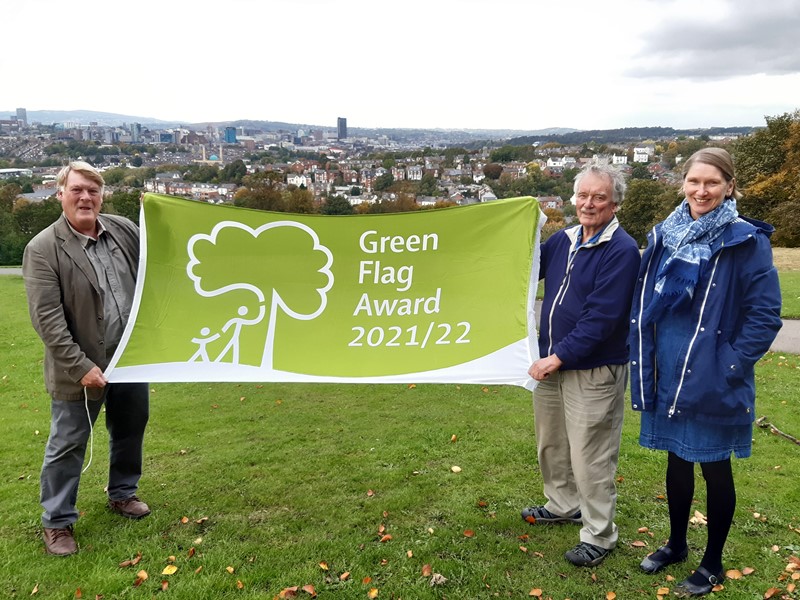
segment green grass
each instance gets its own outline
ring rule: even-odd
[[[783,303],[782,306],[782,317],[786,319],[800,319],[800,271],[781,271],[779,275]]]
[[[641,574],[637,564],[667,536],[668,524],[663,485],[665,456],[638,447],[638,416],[627,412],[621,450],[618,514],[620,545],[600,567],[575,569],[562,557],[578,540],[577,526],[531,526],[519,519],[520,508],[542,500],[529,393],[517,388],[444,385],[425,385],[181,384],[154,384],[140,493],[153,509],[153,515],[135,523],[110,514],[104,507],[108,436],[101,424],[95,431],[93,464],[82,479],[78,505],[81,515],[75,529],[81,552],[65,559],[45,555],[40,537],[38,476],[49,425],[49,405],[41,377],[41,344],[29,325],[21,277],[0,277],[0,388],[3,400],[0,429],[0,597],[33,598],[74,598],[79,587],[83,598],[160,598],[162,580],[170,582],[163,598],[272,598],[289,586],[313,585],[321,598],[366,598],[371,587],[379,589],[379,599],[421,599],[524,598],[533,587],[543,589],[543,598],[599,599],[612,590],[620,598],[654,598],[659,585],[672,586],[699,562],[706,539],[703,528],[690,528],[691,560],[655,576]],[[738,496],[737,514],[724,557],[727,568],[755,567],[755,574],[725,584],[727,598],[761,598],[768,587],[786,587],[778,580],[790,555],[800,553],[800,447],[763,429],[755,429],[753,458],[734,461]],[[769,354],[758,366],[759,413],[777,427],[800,438],[797,386],[800,356]],[[448,579],[444,585],[432,588],[421,572],[425,563]],[[705,514],[705,489],[698,474],[696,508]],[[177,574],[161,576],[170,556],[174,556]],[[141,553],[141,561],[133,568],[118,564]],[[150,578],[135,588],[136,573],[143,568]]]

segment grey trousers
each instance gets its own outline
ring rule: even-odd
[[[79,483],[90,432],[90,421],[94,424],[104,403],[106,408],[106,427],[109,433],[109,455],[108,496],[114,500],[124,499],[135,495],[142,472],[143,440],[145,428],[149,417],[149,385],[145,383],[119,383],[106,385],[102,400],[88,400],[88,414],[86,401],[68,401],[55,399],[51,400],[51,425],[40,478],[41,489],[40,500],[43,507],[42,525],[49,528],[66,528],[78,520],[78,512],[76,507]]]
[[[537,384],[533,398],[539,464],[544,482],[547,510],[559,516],[572,515],[581,510],[583,526],[580,532],[580,541],[613,550],[618,540],[618,530],[614,521],[616,506],[616,492],[615,479],[619,453],[624,411],[624,399],[628,370],[628,365],[607,365],[592,369],[554,372],[548,379]]]

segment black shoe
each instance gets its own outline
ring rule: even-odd
[[[645,572],[650,574],[654,574],[671,564],[682,562],[686,560],[688,556],[688,547],[685,547],[681,552],[676,554],[669,545],[665,545],[645,558],[640,564],[640,568]]]
[[[696,571],[706,580],[699,584],[691,582],[689,577],[676,586],[674,593],[676,596],[685,598],[689,597],[706,595],[710,593],[716,585],[720,584],[724,579],[724,572],[714,575],[702,566],[699,566]]]
[[[574,523],[577,524],[582,524],[582,516],[580,510],[570,516],[560,516],[552,513],[543,506],[532,506],[522,510],[521,515],[524,520],[529,523],[534,524],[538,522],[548,524]]]
[[[612,550],[604,548],[586,542],[582,542],[565,554],[565,558],[575,566],[595,566],[601,563]]]

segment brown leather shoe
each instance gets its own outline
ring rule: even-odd
[[[43,533],[43,538],[46,550],[48,554],[60,556],[65,556],[77,553],[78,549],[73,534],[72,526],[65,528],[44,528]]]
[[[147,504],[141,501],[135,495],[126,499],[120,500],[109,500],[108,504],[111,511],[131,519],[140,519],[150,514],[151,511]]]

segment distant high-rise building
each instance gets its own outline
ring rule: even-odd
[[[130,128],[131,134],[131,139],[133,143],[140,143],[142,134],[142,129],[141,124],[137,123],[132,123]]]
[[[342,140],[348,138],[347,129],[347,119],[342,117],[337,118],[337,139]]]
[[[25,108],[16,108],[16,114],[17,120],[21,122],[24,127],[28,126],[27,116],[27,112]]]
[[[225,127],[224,142],[228,144],[236,144],[237,142],[236,128],[231,126]]]

